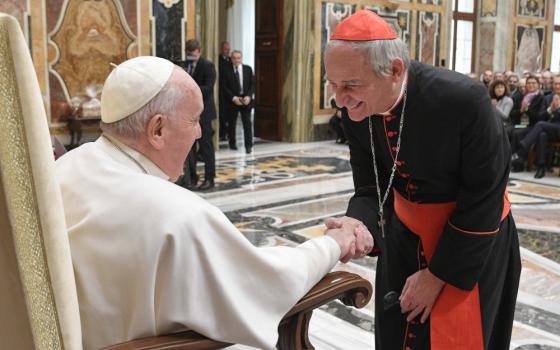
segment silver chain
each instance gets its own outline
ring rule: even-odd
[[[368,118],[369,124],[370,139],[370,143],[372,154],[373,164],[376,183],[376,187],[378,198],[379,211],[378,212],[380,220],[383,225],[383,207],[388,197],[389,192],[392,185],[400,151],[401,139],[404,122],[405,109],[407,100],[407,91],[406,87],[404,91],[403,104],[400,119],[399,132],[398,136],[395,156],[389,180],[388,185],[382,200],[381,201],[380,181],[379,183],[378,170],[376,160],[375,150],[373,136],[373,131],[372,118],[375,116],[371,116]]]

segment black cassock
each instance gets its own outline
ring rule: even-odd
[[[362,220],[373,234],[380,256],[378,260],[376,280],[376,350],[421,349],[447,350],[508,349],[510,340],[521,267],[517,230],[509,209],[506,187],[508,179],[510,159],[509,142],[501,123],[494,113],[488,93],[483,85],[457,73],[412,61],[408,73],[407,98],[398,164],[390,195],[385,206],[385,240],[381,236],[377,221],[378,204],[367,117],[363,122],[354,122],[343,116],[349,142],[355,192],[349,203],[347,215]],[[418,318],[408,324],[398,304],[384,310],[383,298],[390,291],[401,292],[407,277],[426,267],[446,283],[427,322],[421,325]],[[374,140],[382,196],[386,188],[396,151],[400,118],[403,105],[402,100],[388,116],[372,116]]]

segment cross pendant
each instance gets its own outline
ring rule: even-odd
[[[378,226],[381,230],[382,237],[383,237],[384,239],[385,235],[384,231],[385,221],[382,214],[379,215],[380,220],[378,222]]]

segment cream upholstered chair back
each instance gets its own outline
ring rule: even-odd
[[[17,21],[12,17],[0,13],[0,339],[1,349],[82,349],[78,302],[60,191],[54,175],[54,160],[42,97],[27,45]]]

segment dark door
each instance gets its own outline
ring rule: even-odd
[[[256,40],[255,47],[255,71],[256,87],[254,124],[255,128],[255,136],[268,140],[281,140],[282,133],[281,112],[282,86],[282,48],[281,35],[283,2],[272,0],[255,0],[255,16],[256,20],[255,31]]]

